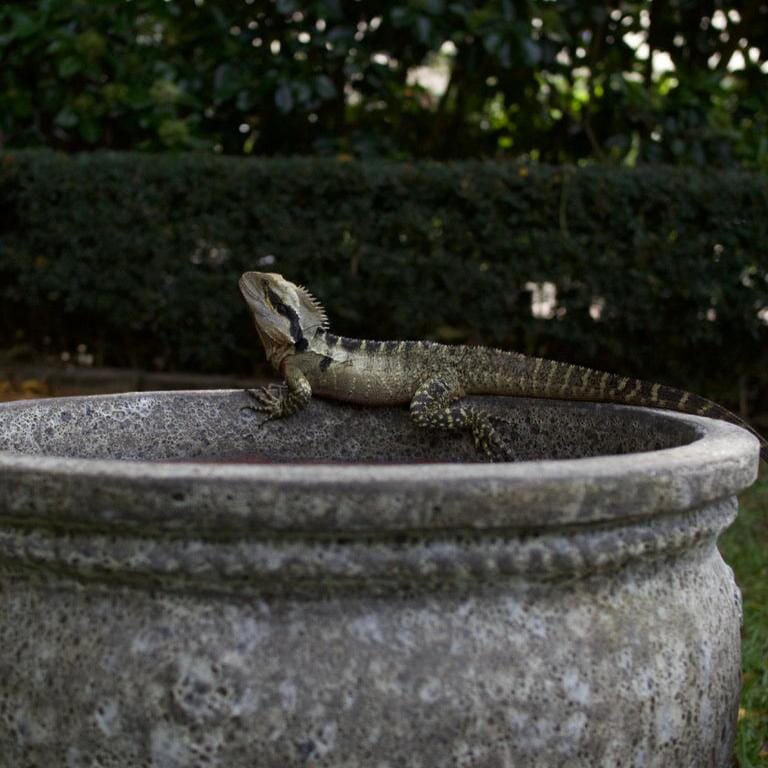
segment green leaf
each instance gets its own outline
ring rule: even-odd
[[[157,130],[161,141],[165,146],[171,148],[185,146],[188,144],[190,137],[189,128],[185,121],[177,119],[166,119],[161,122]]]
[[[305,106],[309,103],[313,96],[313,92],[309,85],[303,82],[293,83],[293,89],[294,98],[300,105]]]
[[[242,89],[237,93],[236,102],[236,108],[242,112],[247,112],[253,108],[254,102],[252,94],[250,90]]]
[[[514,3],[510,0],[502,0],[501,6],[503,18],[507,21],[512,21],[515,17],[515,12]]]
[[[69,107],[65,107],[58,112],[54,119],[54,122],[61,127],[66,128],[70,128],[78,124],[79,118],[77,114]]]
[[[236,70],[229,63],[222,63],[215,69],[213,78],[215,98],[220,101],[224,101],[229,99],[235,95],[240,89],[241,85],[238,79]]]
[[[60,59],[57,65],[57,71],[60,77],[65,78],[69,78],[81,70],[81,62],[76,58],[72,56],[67,56],[61,59]]]
[[[80,121],[78,128],[79,133],[84,140],[91,144],[95,144],[100,139],[102,131],[98,122],[89,119],[85,119]]]
[[[390,12],[390,18],[394,26],[398,28],[403,27],[410,23],[412,16],[410,9],[406,6],[399,5],[392,8]]]
[[[328,30],[327,35],[328,40],[333,43],[348,42],[354,39],[354,30],[351,26],[339,25]]]
[[[502,37],[499,33],[494,31],[487,34],[483,37],[483,43],[485,48],[488,53],[495,53],[498,49],[502,41]]]
[[[12,33],[15,38],[22,39],[30,36],[34,34],[38,31],[38,22],[31,16],[20,11],[12,12],[13,23],[14,21]]]
[[[277,89],[275,95],[275,104],[282,113],[287,114],[293,109],[294,101],[292,90],[290,85],[286,84],[281,84]]]
[[[498,53],[498,57],[501,64],[505,69],[509,69],[512,63],[511,58],[511,46],[509,42],[505,41],[500,47]]]
[[[430,41],[432,30],[432,22],[427,16],[419,15],[416,19],[416,31],[418,39],[424,44],[428,44]]]
[[[423,0],[422,6],[424,10],[433,15],[438,16],[444,13],[445,9],[445,5],[444,0]]]
[[[337,93],[336,88],[332,80],[326,75],[318,75],[315,79],[314,83],[315,87],[315,91],[320,98],[327,100],[333,99]]]
[[[542,55],[541,49],[538,43],[530,38],[523,39],[523,50],[525,61],[528,66],[536,66],[541,61]]]
[[[295,0],[277,0],[276,7],[279,13],[285,15],[289,15],[293,13],[298,9],[298,5]]]
[[[318,3],[318,17],[329,19],[340,19],[344,17],[344,11],[339,0],[325,0],[322,2]]]

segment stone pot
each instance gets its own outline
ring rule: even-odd
[[[479,461],[468,437],[414,429],[405,409],[366,409],[315,400],[304,414],[260,426],[241,391],[132,394],[20,402],[0,406],[0,764],[21,768],[291,768],[298,765],[358,768],[654,766],[668,768],[730,765],[740,685],[740,598],[731,572],[716,549],[716,538],[736,516],[736,497],[756,476],[758,445],[749,433],[722,422],[631,407],[501,398],[473,398],[495,413],[521,461],[494,465]]]

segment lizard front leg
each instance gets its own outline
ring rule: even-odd
[[[471,431],[476,447],[484,453],[493,461],[509,460],[512,454],[511,449],[493,426],[489,417],[485,412],[471,405],[458,402],[465,394],[458,383],[447,379],[435,378],[425,382],[416,391],[410,405],[410,415],[417,426],[447,429],[462,429]]]
[[[256,411],[266,413],[268,417],[266,421],[289,416],[306,407],[311,399],[312,393],[311,385],[301,370],[293,365],[286,365],[283,370],[285,377],[285,382],[281,384],[271,384],[265,387],[246,390],[256,404],[250,407]]]

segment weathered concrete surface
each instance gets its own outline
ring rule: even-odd
[[[739,595],[714,542],[736,513],[734,495],[754,480],[758,445],[748,433],[720,422],[620,407],[496,399],[484,401],[509,423],[502,424],[524,462],[494,465],[477,462],[469,440],[411,429],[406,412],[313,402],[309,413],[259,429],[242,392],[195,392],[64,399],[0,405],[0,764],[27,766],[286,768],[291,766],[382,767],[728,766],[739,693]],[[387,461],[388,465],[307,462]]]

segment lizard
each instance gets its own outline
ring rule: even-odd
[[[466,395],[499,395],[615,403],[664,409],[725,420],[747,429],[759,439],[761,460],[768,462],[768,441],[738,416],[714,402],[681,389],[544,358],[482,346],[448,345],[430,341],[378,341],[349,338],[332,334],[324,307],[307,289],[277,274],[250,271],[243,274],[238,285],[251,313],[269,363],[284,377],[284,383],[248,390],[255,404],[251,407],[271,419],[287,417],[307,407],[313,395],[365,405],[409,405],[412,420],[417,426],[470,431],[477,448],[493,460],[507,460],[513,453],[484,410],[464,401]]]

